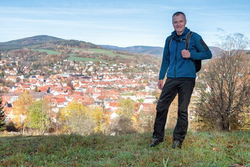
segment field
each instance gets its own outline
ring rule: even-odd
[[[131,56],[122,54],[115,54],[114,51],[110,50],[98,49],[87,49],[87,51],[90,51],[96,53],[103,54],[107,55],[111,57],[119,56],[123,58],[131,58]]]
[[[58,55],[62,53],[56,51],[45,49],[35,49],[35,51],[43,52],[47,52],[48,56],[49,55],[55,54]]]
[[[86,61],[84,62],[91,61],[95,62],[98,61],[105,61],[102,59],[95,59],[87,58],[77,57],[71,56],[67,59],[74,61],[74,60],[79,61]]]
[[[74,48],[70,48],[76,50],[80,50],[94,53],[103,54],[108,55],[106,56],[114,57],[119,56],[123,58],[131,58],[131,57],[130,55],[120,54],[113,53],[115,52],[112,50],[98,49],[84,49]]]
[[[163,143],[156,147],[152,148],[149,147],[152,133],[122,135],[117,137],[111,136],[98,135],[82,136],[73,134],[69,135],[34,136],[0,136],[0,158],[1,156],[0,166],[40,166],[57,167],[72,166],[101,167],[123,167],[127,166],[144,167],[163,167],[161,166],[178,167],[182,166],[191,167],[245,167],[250,166],[250,132],[234,132],[230,133],[226,132],[189,132],[181,149],[171,149],[172,139],[172,130],[166,131],[166,136]]]
[[[108,56],[113,57],[119,56],[123,58],[131,58],[131,56],[122,54],[115,54],[114,51],[110,50],[98,49],[86,49],[70,48],[76,50],[80,50],[87,51],[93,53],[104,54]],[[69,54],[70,57],[68,58],[69,60],[84,61],[105,61],[101,59],[95,59],[79,57],[75,57],[76,54]],[[62,53],[56,51],[45,49],[35,49],[36,50],[34,51],[45,52],[49,55],[54,54],[58,55]]]

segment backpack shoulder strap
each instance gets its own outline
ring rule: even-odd
[[[168,49],[170,45],[174,37],[175,36],[171,35],[168,43]]]
[[[190,31],[189,32],[186,37],[185,49],[188,50],[189,46],[190,40],[194,32]],[[199,72],[201,68],[201,64],[202,66],[201,61],[202,60],[193,60],[191,59],[194,63],[196,71],[197,72]]]
[[[189,31],[186,37],[185,45],[185,49],[188,50],[191,37],[192,37],[193,33],[192,31]]]
[[[168,43],[168,54],[169,52],[170,45],[174,37],[175,36],[171,35],[169,40]]]

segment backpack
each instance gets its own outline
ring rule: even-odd
[[[188,50],[191,37],[192,37],[193,33],[192,31],[189,31],[186,37],[185,42],[185,49]],[[190,59],[192,60],[194,64],[196,69],[196,73],[200,71],[202,63],[201,60],[196,60]],[[171,35],[168,46],[170,46],[171,41],[172,41],[174,36],[172,35]]]

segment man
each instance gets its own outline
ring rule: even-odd
[[[162,92],[158,101],[157,108],[156,106],[157,112],[154,127],[153,138],[150,147],[154,147],[163,141],[164,135],[164,130],[166,122],[169,107],[174,98],[178,93],[178,116],[177,123],[174,130],[173,135],[173,148],[177,147],[181,148],[181,147],[186,135],[188,127],[188,107],[193,89],[195,85],[196,71],[195,66],[193,60],[197,60],[210,59],[212,56],[211,52],[208,47],[197,33],[193,33],[191,37],[188,50],[185,49],[185,40],[187,35],[190,30],[186,26],[186,22],[187,22],[185,14],[182,12],[175,12],[172,17],[172,22],[174,29],[171,36],[166,39],[159,78],[158,87]],[[167,79],[163,87],[163,80],[165,77],[167,71]]]

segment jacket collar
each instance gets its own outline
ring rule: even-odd
[[[186,37],[189,31],[190,31],[186,26],[182,34],[181,35],[177,35],[176,31],[173,31],[172,34],[173,35],[175,40],[179,40],[186,39]]]

